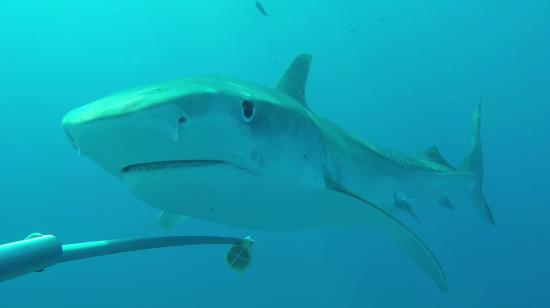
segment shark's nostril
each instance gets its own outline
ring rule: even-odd
[[[178,124],[181,125],[185,124],[187,122],[187,118],[185,116],[181,116],[178,120]]]
[[[174,141],[178,141],[181,127],[187,122],[187,117],[184,115],[183,115],[178,118],[178,123],[173,131],[172,140]]]

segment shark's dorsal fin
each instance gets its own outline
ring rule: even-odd
[[[277,89],[293,98],[301,104],[307,107],[305,99],[305,87],[307,80],[310,64],[313,57],[309,54],[304,53],[297,56],[287,69],[285,73],[278,83],[277,85]]]
[[[445,166],[451,169],[455,170],[455,168],[440,154],[439,150],[436,146],[432,146],[420,154],[421,157],[425,159]]]

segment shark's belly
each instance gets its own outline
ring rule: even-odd
[[[322,196],[325,189],[321,187],[296,185],[294,181],[275,180],[271,178],[257,176],[228,164],[221,164],[213,166],[192,167],[139,171],[135,171],[124,175],[122,180],[137,197],[150,205],[166,211],[224,224],[241,227],[263,229],[299,229],[323,226],[333,222],[340,205],[325,201]]]

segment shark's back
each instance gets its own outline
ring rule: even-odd
[[[337,146],[342,151],[346,152],[357,160],[367,157],[379,160],[384,161],[397,167],[426,172],[430,172],[443,175],[449,175],[459,173],[463,173],[446,163],[442,162],[425,155],[412,155],[381,148],[351,135],[332,122],[322,117],[317,117],[319,125],[325,136],[328,140],[328,143]]]
[[[452,166],[430,147],[430,154],[426,152],[416,155],[412,155],[380,148],[370,143],[356,138],[328,120],[318,117],[319,126],[323,133],[327,150],[327,176],[344,186],[348,187],[363,197],[379,204],[391,212],[394,210],[394,195],[401,194],[415,198],[427,198],[436,199],[445,197],[453,192],[463,190],[465,186],[475,178],[474,173],[457,169]]]

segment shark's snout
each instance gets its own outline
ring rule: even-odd
[[[68,113],[64,118],[62,123],[68,142],[79,154],[89,157],[109,172],[117,176],[121,175],[125,167],[136,164],[160,161],[169,161],[182,158],[177,152],[182,150],[178,142],[182,127],[186,125],[187,119],[181,108],[174,105],[167,105],[150,109],[114,115],[106,115],[106,110],[98,108],[94,109],[90,108],[76,109]],[[95,115],[89,112],[95,111]]]
[[[68,129],[64,127],[65,134],[68,141],[70,145],[70,146],[78,152],[79,150],[75,140]]]
[[[75,109],[64,116],[62,120],[62,126],[68,143],[79,155],[83,154],[81,150],[77,141],[77,133],[80,129],[80,126],[84,124],[79,122],[74,119],[74,115]]]
[[[173,99],[157,101],[150,98],[150,91],[143,97],[136,94],[117,95],[96,101],[67,113],[62,122],[69,144],[80,154],[91,159],[115,176],[120,177],[129,170],[153,170],[173,168],[191,168],[220,166],[220,162],[255,174],[257,167],[251,155],[250,143],[247,137],[247,123],[242,119],[240,101],[233,105],[234,98],[208,93],[201,92],[182,96]],[[143,101],[147,101],[150,105],[144,105]]]

